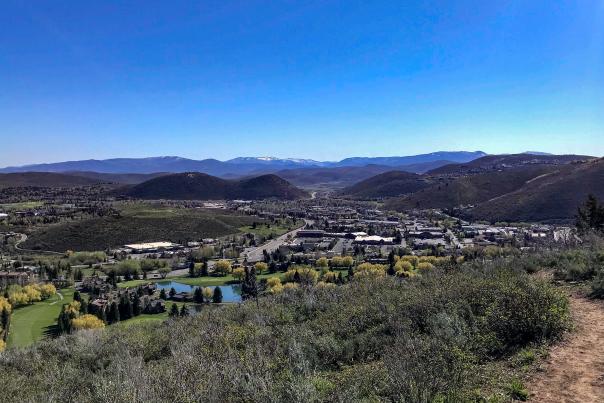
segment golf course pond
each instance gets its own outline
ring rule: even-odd
[[[212,289],[218,287],[221,289],[223,296],[223,302],[241,302],[241,287],[238,285],[223,285],[219,286],[207,286]],[[197,286],[187,285],[176,281],[166,280],[156,282],[158,290],[164,289],[168,293],[172,287],[178,293],[182,292],[193,293]]]

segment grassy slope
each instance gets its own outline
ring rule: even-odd
[[[445,181],[422,190],[405,197],[393,199],[387,202],[387,207],[399,211],[416,208],[452,208],[460,205],[477,204],[516,190],[522,187],[528,181],[543,174],[553,171],[556,167],[543,165],[511,169],[501,172],[493,172],[473,175]]]
[[[38,340],[44,337],[44,335],[51,331],[61,310],[62,305],[72,301],[73,295],[73,289],[62,289],[60,291],[64,298],[62,302],[57,294],[47,300],[16,309],[12,315],[11,320],[11,325],[8,342],[9,347],[21,347],[29,345]]]
[[[583,204],[589,193],[593,194],[600,199],[604,198],[604,159],[599,159],[584,164],[563,166],[556,172],[551,175],[544,175],[525,185],[516,191],[482,204],[469,212],[470,218],[483,220],[498,221],[518,220],[527,221],[572,219],[575,215],[579,206]]]
[[[248,225],[259,219],[224,211],[193,209],[173,209],[153,206],[149,204],[137,204],[124,207],[121,212],[121,217],[106,217],[63,223],[40,229],[33,233],[22,246],[29,249],[40,249],[61,251],[72,250],[101,250],[129,243],[162,240],[177,242],[189,239],[198,239],[206,237],[217,237],[239,232],[241,226]]]

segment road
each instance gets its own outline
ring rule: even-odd
[[[269,241],[262,245],[256,247],[248,248],[244,251],[242,255],[246,258],[248,262],[257,262],[263,260],[263,251],[265,250],[269,253],[276,251],[279,247],[281,245],[286,242],[290,238],[294,238],[299,230],[314,223],[314,221],[305,219],[305,224],[303,227],[295,229],[280,236],[279,237]]]
[[[20,247],[19,245],[27,240],[27,238],[28,238],[26,234],[19,234],[21,235],[21,239],[17,241],[14,245],[15,249],[19,251],[27,252],[31,252],[43,254],[49,254],[64,255],[64,253],[57,252],[55,251],[37,250],[25,249]]]

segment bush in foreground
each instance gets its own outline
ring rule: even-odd
[[[453,272],[437,269],[422,271],[422,275],[409,279],[386,276],[358,278],[341,287],[305,287],[291,288],[259,300],[259,307],[254,303],[204,310],[198,315],[171,320],[161,325],[118,326],[99,331],[88,331],[40,343],[30,349],[9,351],[0,356],[0,375],[6,393],[17,401],[305,401],[464,401],[478,385],[480,367],[535,343],[558,337],[568,326],[568,301],[551,286],[533,279],[521,272],[497,267],[466,268]]]

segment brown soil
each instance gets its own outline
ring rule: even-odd
[[[594,402],[604,402],[604,303],[587,299],[577,295],[571,295],[570,299],[575,328],[564,341],[552,348],[540,372],[533,376],[528,385],[528,389],[531,393],[531,401],[538,402],[575,402],[579,403]]]

